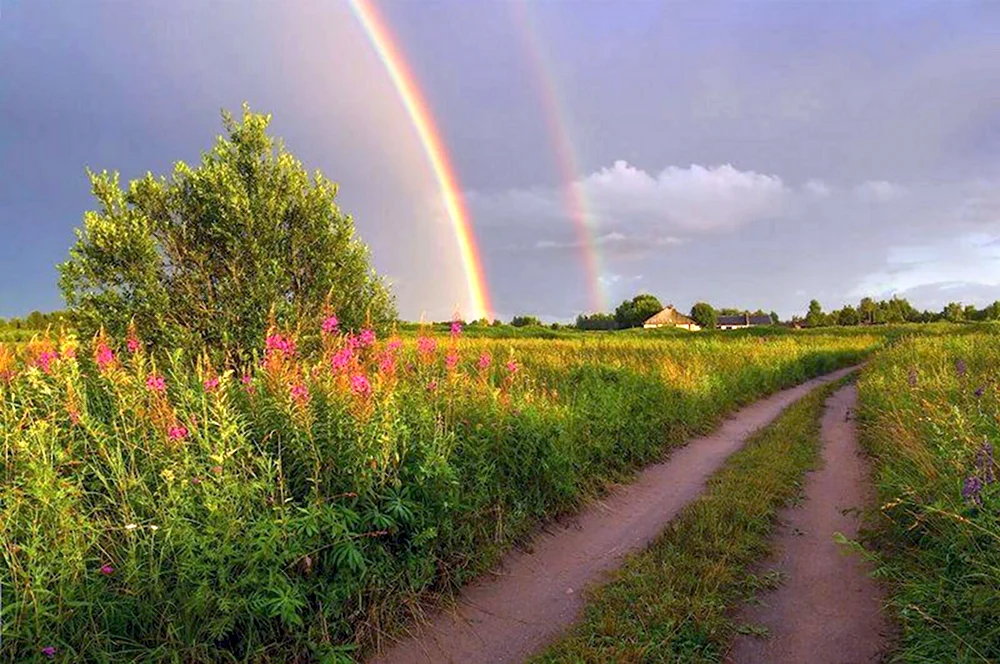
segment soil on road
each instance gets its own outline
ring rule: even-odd
[[[374,662],[451,662],[470,664],[485,662],[520,662],[538,651],[575,621],[585,602],[584,589],[621,564],[623,556],[647,545],[682,508],[701,493],[707,479],[755,432],[775,419],[783,409],[820,385],[839,379],[854,369],[848,367],[771,396],[746,407],[727,419],[713,434],[692,441],[672,453],[668,460],[646,467],[632,483],[617,490],[602,501],[591,504],[572,519],[552,527],[535,538],[526,550],[515,550],[505,557],[496,571],[462,590],[455,607],[431,617],[426,623],[412,627],[410,636],[396,643]]]
[[[854,540],[860,521],[859,509],[867,505],[872,497],[866,465],[860,455],[853,416],[858,392],[852,384],[837,391],[828,399],[822,421],[822,468],[806,476],[804,503],[784,510],[776,541],[777,556],[765,568],[780,570],[785,580],[778,589],[761,597],[761,604],[744,608],[739,615],[740,622],[767,627],[769,638],[741,635],[736,639],[728,661],[738,664],[761,663],[861,664],[881,661],[889,640],[889,628],[882,614],[883,596],[858,553],[835,541],[835,532]]]

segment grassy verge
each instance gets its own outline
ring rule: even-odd
[[[705,494],[682,512],[648,550],[631,557],[608,584],[594,591],[583,621],[538,658],[539,662],[580,662],[720,661],[737,626],[731,619],[729,609],[774,580],[761,579],[748,572],[748,566],[770,552],[769,538],[779,509],[799,494],[804,473],[815,465],[819,444],[820,418],[827,395],[842,383],[835,383],[816,390],[787,409],[776,421],[753,437],[710,481]]]
[[[961,336],[908,339],[877,355],[859,380],[861,442],[872,456],[881,509],[865,544],[877,558],[877,573],[888,583],[890,606],[901,630],[895,662],[1000,662],[1000,483],[994,448],[1000,438],[1000,346],[996,334],[986,330]]]

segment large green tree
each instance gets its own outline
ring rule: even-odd
[[[663,306],[656,297],[648,294],[640,294],[630,300],[625,300],[616,308],[615,317],[619,328],[629,328],[641,326],[646,320],[662,310]]]
[[[817,299],[810,300],[808,311],[804,321],[808,327],[816,327],[823,326],[826,322],[821,306]]]
[[[119,337],[133,319],[142,338],[161,343],[195,345],[231,351],[260,345],[271,315],[284,325],[313,324],[328,303],[346,327],[386,324],[395,317],[394,302],[385,283],[371,267],[368,248],[356,236],[352,218],[336,205],[337,185],[318,172],[310,176],[301,163],[267,132],[271,115],[255,114],[244,104],[242,121],[223,111],[224,133],[196,167],[178,161],[170,178],[147,174],[122,189],[118,174],[88,172],[99,210],[87,212],[68,261],[61,265],[60,285],[74,324],[86,336],[102,326]]]

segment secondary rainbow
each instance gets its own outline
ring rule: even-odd
[[[419,89],[415,78],[397,47],[387,24],[370,0],[350,0],[351,8],[384,66],[403,105],[417,133],[439,186],[445,207],[456,238],[473,311],[463,312],[470,319],[492,316],[493,311],[482,267],[482,263],[459,183],[428,106]]]
[[[563,209],[573,223],[587,280],[589,305],[595,312],[607,309],[609,299],[601,277],[603,271],[602,262],[591,214],[582,184],[578,158],[569,134],[566,116],[559,99],[556,86],[535,26],[526,2],[522,0],[511,4],[520,25],[525,48],[533,66],[535,86],[541,99],[545,118],[560,177],[563,182],[560,195]]]

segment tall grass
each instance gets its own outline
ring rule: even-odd
[[[343,336],[330,329],[309,342],[273,332],[253,366],[224,371],[174,352],[151,356],[137,338],[120,345],[102,337],[84,347],[71,338],[37,338],[15,353],[0,346],[0,576],[4,598],[1,659],[236,661],[334,660],[358,655],[401,622],[420,599],[455,587],[493,562],[512,541],[697,432],[706,430],[731,409],[773,391],[860,359],[878,340],[868,335],[814,335],[771,338],[645,340],[610,337],[574,340],[481,340],[462,337],[373,340],[369,334]]]
[[[1000,662],[1000,488],[993,448],[1000,440],[1000,343],[994,333],[980,332],[961,336],[907,339],[875,357],[859,384],[863,442],[875,459],[875,472],[882,505],[869,543],[878,552],[879,572],[890,584],[892,608],[902,630],[897,660],[909,662]]]

